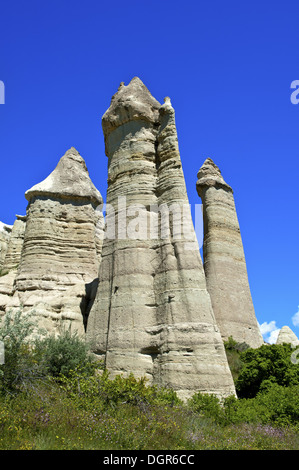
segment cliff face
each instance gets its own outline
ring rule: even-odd
[[[245,258],[239,224],[237,216],[232,188],[225,182],[219,169],[211,159],[207,159],[202,166],[198,173],[197,190],[203,204],[204,230],[204,243],[203,248],[204,266],[208,290],[210,294],[214,313],[223,338],[227,340],[230,335],[238,342],[245,342],[252,347],[260,347],[264,342],[256,318],[249,285]]]
[[[216,324],[206,283],[198,246],[193,228],[179,152],[174,110],[168,97],[163,105],[154,99],[146,87],[138,78],[134,78],[128,86],[121,85],[102,120],[108,164],[108,176],[106,234],[103,246],[97,295],[89,317],[87,329],[87,340],[93,344],[93,350],[104,358],[107,367],[113,374],[133,372],[136,376],[147,376],[151,382],[174,388],[181,396],[186,397],[199,390],[222,395],[229,395],[235,392],[220,333]]]

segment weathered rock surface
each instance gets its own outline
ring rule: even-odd
[[[95,209],[102,203],[102,197],[91,181],[84,160],[75,149],[71,148],[60,160],[54,171],[44,181],[27,191],[25,195],[28,201],[26,227],[21,260],[14,285],[14,292],[5,308],[17,308],[22,304],[25,310],[34,310],[39,326],[45,328],[49,332],[55,332],[63,325],[84,334],[85,310],[90,292],[90,284],[98,277],[99,257],[101,251],[100,240],[103,229],[102,214]]]
[[[25,231],[26,225],[26,216],[16,215],[16,219],[14,224],[12,228],[7,250],[2,269],[2,272],[9,272],[12,270],[17,270],[20,263]]]
[[[204,267],[207,283],[207,287],[211,297],[213,309],[222,336],[225,341],[231,336],[238,342],[245,342],[252,347],[260,347],[264,342],[258,326],[251,295],[248,279],[246,264],[239,224],[232,189],[224,180],[219,169],[209,157],[204,163],[198,173],[197,191],[202,200],[204,221],[204,240],[203,249]]]
[[[168,97],[162,106],[150,93],[141,81],[136,76],[128,86],[121,85],[102,120],[108,164],[108,176],[106,234],[103,245],[97,294],[88,320],[87,337],[95,352],[104,358],[106,366],[112,375],[121,373],[147,377],[151,383],[171,387],[185,399],[198,390],[222,396],[230,395],[235,393],[232,377],[229,369],[221,336],[216,323],[207,289],[201,258],[192,223],[179,152],[174,110]],[[163,206],[166,211],[173,209],[170,218],[159,215]],[[184,224],[181,215],[184,210],[186,216]],[[151,222],[156,221],[153,233]]]
[[[292,345],[293,346],[298,346],[299,344],[299,340],[293,331],[287,326],[283,326],[279,332],[277,339],[276,344],[280,344],[287,343]]]
[[[8,247],[8,245],[12,229],[12,226],[0,222],[0,275],[3,268],[3,265],[7,251]]]

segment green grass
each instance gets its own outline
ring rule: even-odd
[[[289,360],[290,351],[287,346],[253,351],[246,345],[236,343],[231,339],[225,346],[236,385],[241,382],[243,392],[247,385],[252,397],[239,398],[229,397],[221,404],[216,397],[197,393],[186,403],[181,402],[173,390],[163,389],[148,385],[144,379],[137,379],[132,375],[126,378],[118,376],[112,380],[90,356],[85,344],[81,343],[78,337],[67,331],[62,332],[58,339],[48,338],[29,344],[27,340],[32,330],[32,319],[21,312],[7,315],[0,329],[0,339],[5,342],[5,364],[0,365],[0,450],[257,450],[299,450],[299,365],[292,364]],[[254,395],[251,390],[259,390]]]
[[[97,378],[86,377],[75,374],[73,378],[59,382],[52,380],[38,384],[28,392],[21,392],[13,396],[0,396],[0,450],[214,450],[299,450],[299,436],[298,429],[294,423],[279,425],[269,419],[268,423],[240,417],[235,424],[227,412],[212,413],[203,407],[199,410],[189,404],[175,403],[167,403],[169,397],[155,389],[146,396],[148,387],[143,383],[135,395],[121,394],[122,400],[115,400],[116,394],[107,396],[107,390],[103,392],[101,381]],[[104,381],[108,387],[120,389],[120,385],[106,377]],[[128,389],[132,389],[132,385],[140,383],[131,377]],[[80,387],[75,388],[75,382],[80,383]],[[127,379],[121,379],[122,387]],[[238,415],[234,411],[233,418]]]

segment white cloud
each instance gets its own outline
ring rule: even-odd
[[[298,309],[297,313],[294,314],[292,318],[293,325],[295,326],[299,326],[299,307],[298,305]]]
[[[275,344],[280,330],[281,329],[277,327],[276,322],[277,321],[270,321],[269,323],[265,322],[260,325],[259,326],[261,332],[263,337],[266,342],[271,344]]]

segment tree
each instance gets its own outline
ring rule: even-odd
[[[294,364],[291,359],[292,354],[294,350],[290,344],[284,344],[280,345],[263,345],[259,348],[255,349],[251,348],[241,353],[240,357],[242,365],[239,375],[236,381],[236,389],[239,398],[252,398],[256,396],[258,392],[266,389],[268,385],[275,383],[282,386],[299,385],[299,364]]]

